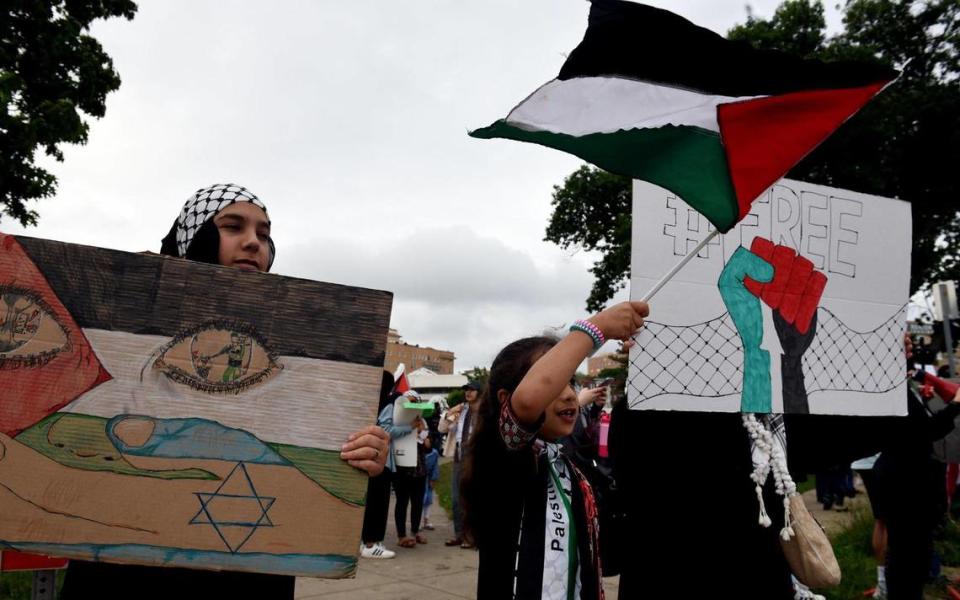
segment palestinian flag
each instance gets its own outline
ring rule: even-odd
[[[405,371],[405,364],[400,363],[394,374],[395,383],[392,392],[402,394],[412,389],[407,378]]]
[[[606,170],[657,184],[675,193],[706,216],[722,233],[748,214],[752,202],[897,76],[894,70],[873,64],[804,60],[777,51],[762,51],[740,42],[729,41],[668,11],[620,0],[593,0],[586,35],[564,64],[558,77],[533,92],[503,119],[469,134],[479,138],[504,138],[536,143],[572,153]]]

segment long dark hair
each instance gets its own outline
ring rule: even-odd
[[[385,369],[383,369],[382,380],[377,411],[378,415],[392,400],[391,393],[395,384],[394,378],[391,372]]]
[[[485,390],[481,396],[474,423],[474,431],[467,445],[461,480],[461,500],[463,504],[465,533],[477,543],[483,543],[479,538],[482,511],[494,509],[493,505],[488,507],[481,499],[484,494],[495,494],[498,490],[483,490],[484,486],[492,485],[492,479],[481,477],[477,467],[489,461],[496,464],[495,457],[507,451],[499,432],[498,422],[500,410],[498,391],[503,390],[512,394],[535,362],[558,342],[556,338],[541,336],[520,339],[509,344],[500,351],[493,362]],[[532,472],[537,467],[532,450],[529,454],[529,465]]]
[[[193,240],[187,248],[184,258],[194,261],[217,265],[219,264],[219,256],[220,240],[219,231],[212,217],[202,225],[194,235]],[[175,257],[179,257],[176,239],[177,222],[175,221],[167,235],[162,239],[160,254]]]

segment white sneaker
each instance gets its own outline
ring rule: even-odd
[[[382,542],[378,542],[371,546],[366,546],[365,544],[361,544],[361,550],[360,555],[365,558],[384,559],[391,559],[395,557],[395,552],[387,549],[383,546]]]
[[[812,592],[809,587],[806,586],[791,575],[791,577],[795,593],[794,600],[826,600],[824,596]]]

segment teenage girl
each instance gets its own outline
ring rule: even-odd
[[[269,272],[276,253],[265,206],[258,197],[245,188],[234,184],[220,184],[199,190],[187,200],[161,246],[161,254],[255,272]],[[223,571],[209,571],[175,568],[121,565],[70,560],[61,594],[64,600],[95,598],[105,600],[133,598],[145,599],[243,597],[257,598],[294,599],[295,578],[291,576]],[[350,435],[342,448],[340,459],[374,477],[383,470],[387,455],[387,434],[379,427],[369,426]]]
[[[529,337],[514,342],[502,349],[492,364],[487,389],[480,406],[478,428],[471,441],[462,488],[467,514],[467,530],[479,547],[478,598],[594,600],[603,599],[596,510],[590,485],[569,459],[560,452],[558,440],[572,433],[580,410],[571,381],[579,364],[609,339],[628,340],[641,326],[649,311],[644,302],[624,302],[571,326],[571,333],[561,341],[546,337]]]

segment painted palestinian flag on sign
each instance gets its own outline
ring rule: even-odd
[[[665,10],[619,0],[593,0],[585,38],[565,62],[558,77],[537,89],[501,120],[469,134],[478,138],[504,138],[536,143],[572,153],[608,171],[651,182],[673,192],[705,215],[720,231],[726,231],[749,212],[749,204],[899,75],[895,70],[873,64],[804,60],[780,52],[757,50],[744,43],[731,41]]]

